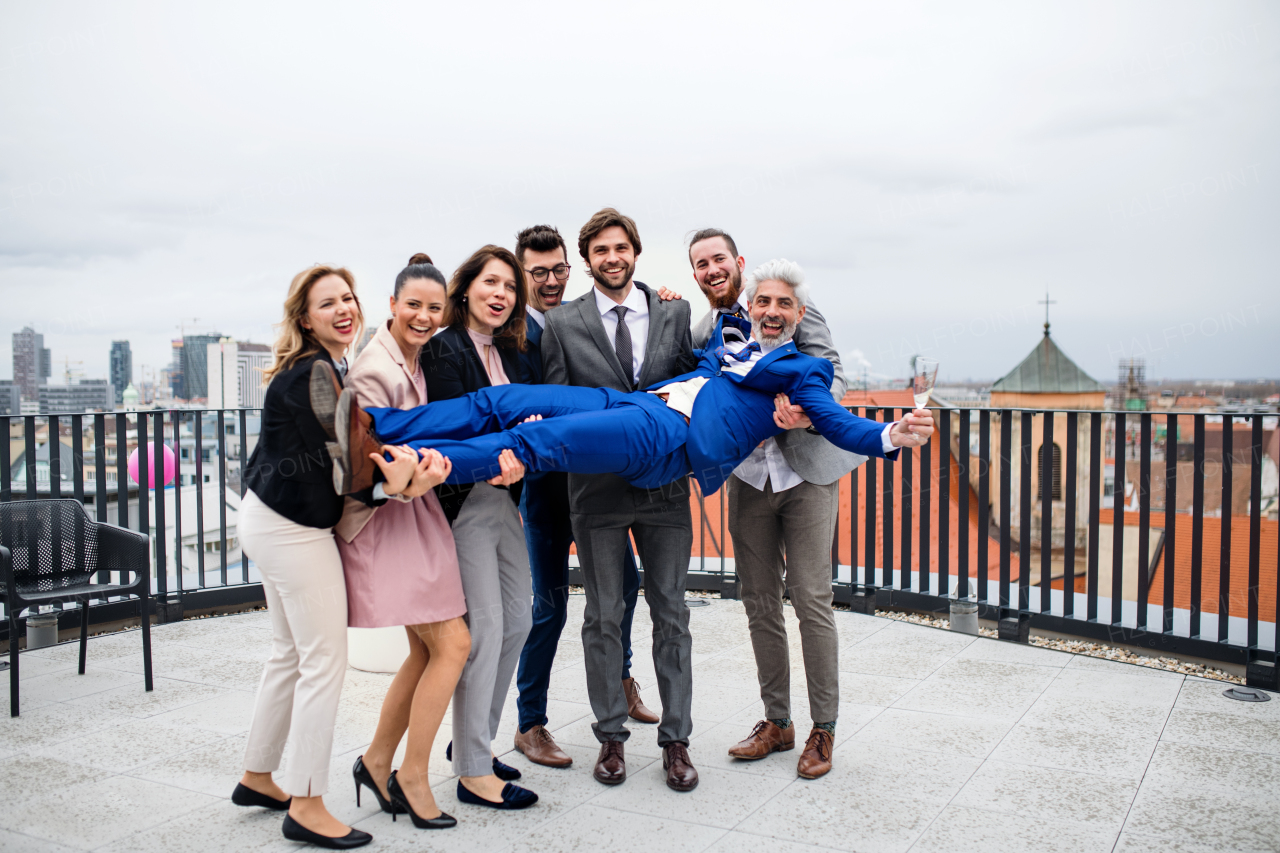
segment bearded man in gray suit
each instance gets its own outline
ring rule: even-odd
[[[692,791],[699,779],[686,750],[691,730],[691,646],[684,590],[693,540],[687,475],[658,489],[638,489],[616,475],[568,475],[571,524],[583,572],[586,601],[582,633],[590,703],[596,718],[592,728],[601,745],[593,776],[603,784],[619,784],[626,779],[624,752],[628,706],[622,680],[623,655],[621,625],[625,609],[623,568],[629,534],[633,534],[643,567],[645,596],[653,624],[653,657],[662,706],[658,735],[668,787],[678,791]],[[588,294],[548,312],[541,342],[545,383],[609,388],[630,393],[694,369],[688,302],[663,302],[655,291],[632,278],[641,244],[635,222],[610,207],[596,213],[580,230],[578,248],[595,282]]]
[[[813,779],[830,771],[834,731],[838,710],[838,641],[832,605],[830,553],[839,511],[839,480],[865,459],[828,442],[810,429],[789,429],[758,447],[728,480],[728,527],[733,541],[736,568],[756,660],[765,716],[746,739],[728,750],[735,759],[754,760],[795,748],[795,731],[791,720],[789,650],[783,615],[783,595],[787,588],[799,624],[811,715],[814,725],[796,769],[799,775]],[[724,314],[749,317],[742,293],[742,271],[746,263],[730,236],[717,228],[695,232],[688,250],[695,280],[713,307],[691,330],[695,347],[704,347]],[[830,360],[835,370],[830,392],[838,402],[847,390],[841,362],[825,319],[810,300],[793,338],[801,353]],[[785,429],[804,421],[801,409],[779,400],[775,421]]]

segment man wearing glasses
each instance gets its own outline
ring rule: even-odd
[[[559,748],[546,728],[548,685],[560,635],[567,619],[568,561],[572,539],[567,474],[558,471],[527,475],[520,505],[529,553],[533,588],[533,624],[520,658],[517,678],[519,719],[513,745],[534,763],[555,767],[569,766],[573,759]],[[530,347],[520,357],[530,383],[543,384],[540,343],[546,323],[545,314],[561,304],[570,272],[565,243],[557,228],[539,224],[518,233],[515,254],[526,275],[528,287],[526,337]],[[621,628],[624,649],[623,684],[630,716],[639,722],[656,723],[660,719],[642,703],[635,681],[630,677],[631,647],[630,636],[640,579],[632,552],[628,547],[624,568],[625,613]]]

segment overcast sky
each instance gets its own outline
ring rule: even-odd
[[[105,376],[111,339],[131,340],[136,371],[164,367],[179,326],[269,343],[291,275],[317,260],[351,267],[370,318],[383,317],[393,276],[413,252],[428,251],[447,272],[487,241],[511,246],[520,227],[554,223],[573,247],[579,227],[598,207],[613,205],[637,219],[643,242],[637,278],[680,290],[705,311],[683,251],[688,232],[711,225],[731,231],[751,266],[780,255],[802,263],[850,371],[900,377],[914,352],[941,359],[941,381],[1003,376],[1040,340],[1046,289],[1055,341],[1095,378],[1113,381],[1119,357],[1146,356],[1153,377],[1279,377],[1280,153],[1280,6],[1274,3],[1179,2],[702,4],[687,3],[3,3],[0,22],[0,377],[11,377],[10,334],[28,323],[44,334],[60,381],[64,359],[82,362],[86,376]],[[571,297],[589,286],[581,259],[572,257]]]

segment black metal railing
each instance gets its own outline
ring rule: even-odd
[[[837,601],[942,612],[955,597],[976,599],[983,619],[1019,619],[1048,631],[1236,664],[1276,660],[1280,537],[1275,493],[1263,494],[1264,445],[1265,435],[1275,448],[1276,415],[1162,412],[934,408],[938,431],[933,442],[903,453],[896,464],[871,459],[841,482],[842,511],[832,548],[832,575]],[[704,535],[701,554],[710,576],[720,564],[732,575],[732,542]],[[705,532],[724,528],[724,502],[709,519],[700,495],[693,522]],[[902,417],[907,409],[857,408],[857,414],[887,422]],[[1234,488],[1237,467],[1248,469],[1248,492]],[[1217,583],[1207,587],[1210,559],[1217,565]],[[1211,452],[1206,435],[1222,432]],[[1210,531],[1219,539],[1210,554]],[[1190,486],[1190,501],[1178,501]]]
[[[1277,447],[1274,415],[939,408],[934,441],[902,454],[896,464],[871,459],[841,482],[842,512],[832,546],[832,579],[838,602],[942,612],[955,597],[975,599],[984,619],[1019,619],[1049,631],[1239,664],[1276,660],[1280,534],[1275,495],[1264,493],[1265,440]],[[231,558],[234,531],[228,529],[228,496],[241,497],[256,409],[182,410],[0,417],[10,437],[0,449],[0,501],[69,496],[86,503],[96,518],[155,535],[153,590],[171,619],[189,611],[262,598],[249,557]],[[723,493],[708,498],[695,490],[692,504],[699,532],[689,585],[737,594]],[[152,452],[140,454],[138,480],[145,485],[151,470],[163,471],[165,443],[175,448],[175,481],[188,477],[197,487],[188,495],[181,487],[157,492],[129,483],[127,452],[152,442]],[[184,538],[183,500],[194,500],[194,550]],[[873,406],[856,412],[887,423],[906,410]],[[47,466],[35,465],[40,427],[47,429]],[[217,543],[205,537],[216,483]],[[172,492],[174,519],[168,535],[168,500],[151,500]],[[1235,485],[1243,471],[1248,488]]]
[[[231,557],[239,542],[226,516],[229,500],[243,497],[243,474],[248,461],[251,417],[256,421],[258,409],[174,409],[102,413],[31,415],[0,417],[7,439],[0,448],[0,501],[71,497],[84,503],[96,519],[138,531],[152,538],[152,591],[162,620],[178,619],[185,613],[263,598],[252,562],[241,550],[238,561]],[[104,597],[91,608],[91,623],[113,621],[129,610]],[[216,476],[217,540],[208,542],[209,519],[206,493],[214,490]],[[184,532],[183,506],[184,490],[194,499],[194,543],[188,542],[190,531]],[[170,487],[163,485],[167,449],[173,454],[174,475]],[[128,457],[137,448],[147,449],[138,454],[136,484],[129,475]],[[206,450],[216,469],[206,484]],[[97,582],[112,583],[111,572],[100,572]],[[161,488],[148,488],[154,470]],[[7,638],[8,625],[0,626],[0,639]]]

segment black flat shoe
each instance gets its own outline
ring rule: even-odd
[[[502,780],[509,782],[522,778],[522,774],[519,770],[504,763],[494,756],[492,764],[493,774]],[[450,741],[446,748],[446,760],[452,761],[452,742]]]
[[[407,813],[416,828],[421,829],[442,829],[454,827],[457,823],[457,819],[442,811],[436,818],[422,818],[413,810],[398,781],[396,771],[392,771],[387,784],[391,800],[396,804],[399,813]],[[397,817],[393,812],[393,823]]]
[[[359,756],[355,762],[353,768],[353,776],[355,783],[357,806],[360,807],[361,791],[361,786],[368,787],[373,793],[382,811],[389,814],[404,813],[394,802],[383,797],[369,771],[363,762],[363,756]]]
[[[231,795],[232,802],[239,806],[251,807],[255,806],[280,811],[288,810],[291,803],[291,798],[281,801],[253,790],[239,782]]]
[[[497,757],[493,757],[493,772],[499,779],[509,782],[522,778],[522,774],[519,770],[500,761]]]
[[[335,838],[316,833],[302,826],[290,815],[286,815],[282,825],[282,833],[285,838],[294,841],[312,844],[316,846],[328,849],[342,850],[351,849],[369,844],[372,840],[372,836],[368,833],[353,828],[344,836]]]
[[[502,791],[502,801],[497,803],[488,800],[468,790],[459,779],[457,786],[457,797],[461,802],[503,810],[513,810],[526,808],[535,804],[538,800],[538,795],[529,790],[507,782]]]

